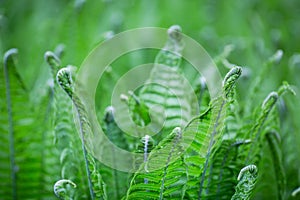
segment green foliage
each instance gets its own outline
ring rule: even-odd
[[[86,139],[90,133],[92,135],[90,124],[87,117],[87,112],[84,106],[79,98],[74,93],[74,87],[72,78],[71,69],[69,68],[61,68],[57,73],[56,77],[57,81],[61,87],[67,94],[72,100],[76,109],[79,122],[81,143],[84,158],[86,171],[88,179],[88,183],[90,192],[91,199],[97,198],[98,199],[106,199],[105,184],[102,179],[101,175],[94,159],[87,151],[86,146]]]
[[[250,197],[251,195],[257,179],[257,167],[254,165],[249,165],[241,169],[237,179],[239,181],[236,187],[236,191],[235,193],[232,197],[233,200],[238,199],[242,199],[246,200],[250,199]]]
[[[101,1],[45,1],[41,0],[23,1],[0,1],[0,53],[1,57],[0,90],[0,199],[193,199],[298,199],[300,194],[299,159],[300,150],[299,97],[282,96],[286,93],[298,94],[300,83],[298,77],[300,71],[298,13],[299,4],[297,0],[285,1],[259,2],[247,0],[241,2],[231,0],[224,2],[154,0],[150,1],[109,0]],[[114,166],[109,167],[99,162],[87,148],[93,133],[87,109],[74,90],[76,68],[64,63],[71,63],[78,66],[96,44],[126,29],[146,26],[165,27],[178,23],[168,29],[166,43],[159,52],[153,50],[130,53],[111,63],[97,89],[102,92],[96,96],[96,106],[98,118],[108,139],[121,149],[143,155],[131,163],[136,172],[122,172],[117,170],[119,155],[112,149],[99,148],[104,154],[108,152]],[[143,86],[122,96],[127,105],[133,122],[140,127],[138,139],[122,131],[115,120],[114,109],[109,102],[115,81],[135,65],[155,61],[150,75]],[[183,56],[186,50],[182,39],[183,31],[202,44],[211,55],[224,78],[222,94],[211,100],[205,78],[195,73]],[[155,136],[147,129],[149,124],[160,132]]]

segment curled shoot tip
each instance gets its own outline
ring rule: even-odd
[[[293,190],[292,195],[291,193],[292,197],[298,196],[296,195],[300,194],[300,187],[296,188],[298,189]]]
[[[151,136],[147,135],[146,134],[143,138],[143,142],[144,144],[147,140],[148,142]]]
[[[170,138],[176,137],[174,138],[181,138],[182,134],[182,129],[179,127],[175,127],[172,132],[171,131]]]
[[[127,95],[123,94],[120,95],[120,100],[128,104],[129,100],[129,97]]]
[[[271,63],[279,63],[283,56],[283,50],[280,49],[276,51],[275,54],[274,54],[270,57],[268,62]]]
[[[295,90],[287,83],[289,82],[284,81],[282,85],[279,87],[278,91],[278,95],[280,96],[285,93],[288,92],[289,92],[295,96],[296,94]]]
[[[240,181],[245,174],[247,172],[248,172],[253,175],[256,176],[257,174],[257,167],[254,165],[249,165],[245,167],[241,169],[241,170],[238,176],[237,180]]]
[[[108,31],[103,34],[104,40],[107,40],[113,38],[115,34],[113,31]]]
[[[73,96],[73,85],[72,76],[70,68],[65,67],[65,68],[60,69],[57,74],[56,77],[57,82],[66,93],[71,97]]]
[[[4,65],[6,66],[9,59],[11,57],[18,54],[18,49],[14,48],[10,49],[9,50],[5,52],[4,57]]]
[[[241,76],[242,72],[242,68],[238,66],[237,66],[233,68],[226,74],[226,75],[223,82],[223,91],[226,98],[230,97],[231,91],[238,78]]]
[[[115,110],[113,106],[108,106],[105,110],[105,121],[108,122],[113,122],[114,120],[114,114]]]
[[[202,76],[199,78],[199,79],[201,86],[206,87],[206,78]]]
[[[236,66],[232,68],[231,69],[226,75],[224,79],[223,85],[226,84],[227,81],[233,77],[234,77],[234,81],[235,80],[242,74],[242,68],[238,66]]]
[[[133,91],[129,90],[128,93],[135,101],[137,105],[138,103],[138,105],[141,104],[140,100],[139,99],[134,93]]]
[[[65,199],[67,196],[67,192],[66,185],[70,185],[74,188],[76,188],[77,187],[75,183],[71,181],[66,179],[64,179],[57,181],[54,185],[54,192],[57,197],[61,199]]]
[[[53,70],[58,70],[59,66],[61,66],[61,62],[59,58],[55,55],[56,54],[50,51],[46,51],[44,55],[44,58],[45,60],[49,65],[52,69]]]
[[[262,107],[262,109],[267,109],[273,106],[276,102],[278,98],[278,93],[273,91],[274,92],[272,92],[267,96],[263,102]]]
[[[180,41],[182,38],[182,30],[180,26],[178,25],[175,25],[171,26],[168,30],[168,34],[170,38],[176,41]]]
[[[239,146],[245,144],[249,144],[253,142],[249,139],[245,139],[247,140],[239,140],[233,143],[231,146]]]
[[[180,135],[182,132],[181,128],[179,127],[175,127],[174,130],[173,130],[176,135]]]

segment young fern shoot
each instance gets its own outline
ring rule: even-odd
[[[254,189],[257,179],[257,167],[254,165],[249,165],[240,170],[237,180],[239,181],[236,187],[236,191],[234,195],[233,195],[231,199],[234,200],[238,200],[242,199],[245,200],[249,200]]]
[[[8,70],[11,61],[13,62],[13,56],[14,56],[18,53],[18,49],[10,49],[5,53],[4,58],[4,74],[5,78],[6,96],[7,110],[8,116],[8,120],[9,140],[9,153],[11,172],[12,192],[12,197],[13,199],[17,199],[17,177],[16,172],[17,166],[15,160],[15,154],[14,133],[14,124],[13,119],[12,104],[11,93],[10,80]]]
[[[223,96],[213,101],[214,110],[216,118],[212,127],[211,133],[209,142],[207,150],[206,158],[200,179],[199,184],[198,199],[202,198],[201,197],[205,179],[206,172],[208,168],[209,160],[211,156],[213,148],[218,146],[219,145],[221,140],[222,140],[222,135],[221,135],[223,127],[225,116],[226,107],[228,106],[233,95],[233,91],[232,90],[234,87],[236,82],[240,76],[242,72],[242,71],[241,67],[236,67],[232,68],[227,74],[224,79],[223,84]]]
[[[54,194],[60,199],[65,200],[69,200],[73,199],[72,196],[74,196],[70,194],[71,192],[67,191],[72,189],[66,187],[69,185],[74,188],[78,187],[76,185],[76,184],[71,181],[66,179],[63,179],[58,181],[54,184]]]
[[[85,138],[87,134],[91,134],[90,130],[90,126],[85,108],[81,101],[76,95],[74,92],[74,88],[73,83],[72,76],[70,68],[66,67],[59,70],[56,77],[58,82],[61,87],[68,95],[72,100],[74,104],[77,111],[78,119],[79,117],[80,135],[82,144],[82,148],[85,162],[86,171],[88,178],[88,183],[90,191],[90,195],[92,199],[95,199],[95,197],[100,197],[98,198],[105,199],[106,197],[105,192],[103,186],[104,188],[102,181],[99,182],[99,178],[100,174],[98,174],[97,170],[93,170],[93,173],[91,173],[90,168],[95,168],[95,166],[90,166],[91,162],[93,159],[91,156],[89,157],[87,150],[85,146]],[[98,178],[97,179],[93,181],[94,177]],[[92,183],[94,182],[95,184]]]

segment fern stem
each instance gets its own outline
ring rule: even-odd
[[[73,89],[72,76],[70,70],[70,68],[63,68],[58,71],[57,76],[57,81],[62,88],[69,96],[72,100],[75,106],[76,112],[78,116],[79,120],[80,134],[85,165],[86,171],[88,178],[88,182],[91,198],[93,200],[95,197],[93,186],[91,179],[91,173],[89,169],[89,165],[87,151],[85,147],[85,141],[84,137],[86,130],[86,129],[85,125],[88,124],[85,114],[85,111],[83,106],[79,98],[75,95],[74,96]]]
[[[10,58],[13,59],[12,56],[17,54],[18,50],[14,48],[7,51],[4,56],[4,71],[6,90],[6,99],[7,105],[8,121],[9,141],[9,146],[10,154],[9,154],[11,170],[12,191],[12,199],[16,200],[17,198],[17,177],[16,172],[17,168],[15,160],[15,155],[14,134],[14,126],[12,108],[11,90],[10,85],[10,80],[8,70],[8,62]]]

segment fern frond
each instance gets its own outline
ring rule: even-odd
[[[6,96],[7,110],[8,120],[9,140],[9,154],[11,173],[12,193],[12,197],[13,199],[17,199],[17,182],[16,167],[17,169],[15,158],[15,139],[13,116],[12,105],[11,92],[10,79],[8,69],[9,71],[8,67],[16,67],[14,66],[8,66],[8,62],[12,59],[11,57],[17,54],[19,50],[15,49],[11,49],[5,53],[4,58],[4,74],[6,89]]]
[[[142,137],[140,144],[138,144],[136,152],[138,153],[142,153],[144,157],[136,158],[134,165],[137,169],[143,164],[144,164],[144,168],[147,173],[148,171],[146,162],[148,161],[149,154],[153,149],[155,146],[155,142],[151,136],[147,135],[143,136],[145,137]],[[144,182],[147,182],[147,180],[146,178]]]
[[[260,141],[262,129],[264,125],[269,114],[277,101],[278,97],[278,93],[276,92],[271,92],[265,99],[261,107],[261,112],[254,125],[249,131],[247,135],[249,135],[250,140],[253,141],[251,146],[248,152],[248,154],[246,158],[246,164],[253,163],[257,164],[258,160],[259,162],[260,146],[261,146]],[[248,136],[245,137],[248,138]]]
[[[259,92],[265,76],[266,78],[268,74],[271,70],[272,72],[271,67],[279,63],[282,58],[283,54],[283,51],[279,49],[263,64],[262,69],[256,77],[253,84],[252,85],[249,97],[248,97],[245,105],[247,105],[245,109],[245,113],[246,115],[250,115],[254,105],[253,104],[255,97],[258,93]]]
[[[16,65],[17,63],[14,56],[18,53],[16,49],[12,49],[7,51],[4,57],[4,73],[1,73],[0,84],[2,91],[6,90],[6,98],[1,98],[0,103],[0,108],[2,112],[0,117],[1,125],[0,143],[2,147],[0,153],[0,175],[1,179],[0,188],[0,196],[5,199],[31,199],[41,195],[42,191],[41,178],[42,174],[40,149],[33,145],[41,142],[42,138],[40,132],[42,129],[42,121],[38,119],[44,114],[40,107],[32,104],[26,87],[21,76],[18,72]],[[39,109],[34,109],[34,107]]]
[[[64,179],[57,181],[54,185],[54,192],[56,196],[60,199],[66,200],[70,200],[74,198],[72,197],[74,192],[68,191],[72,189],[68,188],[67,189],[68,185],[74,188],[78,187],[76,185],[76,184],[71,181],[66,179]]]
[[[192,139],[191,146],[187,149],[187,153],[185,155],[185,162],[188,168],[188,184],[186,194],[187,198],[194,199],[207,198],[207,194],[203,194],[203,190],[208,187],[209,181],[205,178],[207,177],[206,173],[208,169],[210,161],[215,153],[216,150],[221,146],[221,142],[223,138],[222,134],[226,117],[225,113],[233,95],[232,91],[235,83],[238,78],[241,74],[241,67],[232,68],[224,80],[223,85],[223,95],[219,96],[218,98],[213,100],[211,104],[209,109],[203,114],[199,117],[194,119],[189,123],[185,129],[185,134],[194,133],[195,138]],[[194,134],[190,134],[192,136]]]
[[[193,108],[195,107],[199,107],[199,113],[203,113],[208,109],[210,100],[210,96],[206,82],[206,79],[202,76],[200,76],[197,80],[196,78],[196,83],[194,88],[196,88],[194,92],[197,98],[197,100],[196,102],[192,102],[191,104]]]
[[[257,178],[257,167],[254,165],[249,165],[245,167],[244,167],[240,172],[237,179],[239,181],[236,187],[236,191],[234,195],[233,195],[231,199],[233,200],[237,199],[237,200],[241,199],[246,200],[250,199],[253,189],[254,189]]]
[[[135,174],[131,182],[128,190],[125,199],[137,199],[141,198],[154,199],[183,199],[185,189],[186,175],[186,171],[182,155],[183,151],[182,142],[182,133],[180,127],[174,129],[171,133],[156,146],[151,152],[146,163],[143,163],[140,168]],[[145,179],[147,180],[145,183]]]
[[[54,140],[56,151],[56,155],[51,155],[57,157],[60,161],[60,171],[54,176],[50,177],[51,180],[56,177],[59,172],[62,179],[68,179],[73,181],[82,186],[76,190],[76,194],[74,196],[75,199],[80,198],[84,198],[87,192],[87,188],[85,182],[85,176],[83,167],[84,162],[81,156],[80,147],[80,139],[77,135],[74,123],[72,112],[72,101],[68,96],[60,87],[55,80],[53,89],[54,97],[52,104],[52,125],[54,128]],[[51,73],[54,81],[58,71],[61,67],[61,61],[53,52],[47,51],[44,56],[51,69]],[[47,166],[47,168],[52,167],[54,166]],[[50,174],[45,175],[51,176]]]
[[[223,140],[221,144],[218,149],[214,150],[215,153],[211,157],[209,163],[209,172],[205,178],[206,185],[205,192],[205,196],[202,196],[202,198],[213,199],[229,199],[234,193],[234,187],[237,183],[235,177],[239,174],[240,164],[237,159],[238,154],[240,147],[244,145],[248,145],[251,141],[243,141]]]
[[[190,94],[192,94],[192,90],[190,87],[188,81],[184,77],[179,68],[181,60],[181,51],[183,47],[181,39],[180,26],[173,26],[168,29],[168,40],[164,48],[160,51],[156,57],[154,66],[152,70],[149,78],[145,83],[144,87],[139,92],[138,96],[142,102],[154,112],[150,114],[151,118],[151,123],[155,124],[158,128],[163,126],[164,128],[163,132],[167,133],[179,125],[182,129],[192,117],[193,115],[197,113],[197,110],[192,110],[190,103],[192,102]],[[164,137],[162,135],[160,139]]]
[[[112,167],[105,166],[104,164],[99,165],[100,167],[100,172],[102,177],[105,181],[106,185],[107,196],[111,199],[120,199],[126,193],[129,183],[128,177],[131,174],[116,170],[119,160],[119,156],[113,147],[109,150],[105,148],[106,152],[110,151],[110,155],[112,162]],[[129,146],[124,132],[120,129],[115,121],[114,114],[115,110],[112,106],[108,106],[105,111],[104,123],[103,128],[104,132],[112,143],[117,146],[125,150],[129,150]]]
[[[289,87],[287,83],[285,83],[279,88],[278,92],[272,92],[267,96],[262,104],[260,113],[254,125],[251,129],[249,129],[248,133],[245,138],[250,138],[253,142],[248,153],[246,160],[246,164],[253,163],[257,163],[259,160],[259,154],[260,148],[257,147],[260,146],[260,140],[262,137],[261,135],[263,131],[263,128],[267,119],[279,97],[279,93],[281,95],[285,93],[285,91],[289,91],[292,93],[294,93],[292,89]],[[252,152],[255,151],[257,152]]]
[[[227,74],[224,79],[223,84],[223,94],[224,98],[220,97],[219,98],[220,103],[215,103],[215,116],[216,116],[213,127],[211,131],[210,139],[207,151],[206,160],[205,162],[200,180],[200,185],[199,190],[198,199],[201,198],[202,192],[204,186],[204,182],[206,174],[208,167],[210,157],[213,153],[212,149],[218,149],[222,140],[222,133],[221,135],[223,128],[225,119],[225,115],[224,110],[226,113],[227,106],[228,106],[233,95],[233,89],[237,80],[240,76],[242,72],[242,71],[241,67],[233,67]]]
[[[74,93],[74,88],[71,71],[70,68],[63,68],[58,71],[58,72],[56,77],[57,81],[61,87],[68,95],[72,100],[75,106],[79,120],[80,132],[80,136],[82,145],[82,149],[85,162],[86,172],[88,177],[88,181],[90,192],[91,198],[94,199],[95,197],[100,198],[106,199],[106,195],[104,185],[105,185],[101,180],[100,178],[101,176],[98,170],[92,172],[97,174],[96,175],[92,174],[91,173],[90,168],[97,168],[93,163],[91,159],[89,160],[88,153],[85,147],[86,143],[85,139],[91,132],[90,122],[88,121],[87,114],[86,110],[78,96]],[[98,184],[93,185],[93,181],[97,183]],[[96,178],[96,180],[93,179]]]

